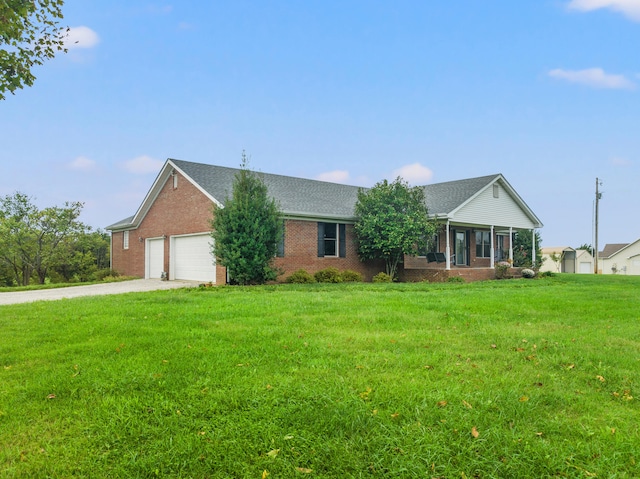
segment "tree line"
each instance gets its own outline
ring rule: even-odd
[[[109,269],[110,261],[110,241],[109,234],[101,230],[93,231],[91,227],[78,220],[83,207],[82,202],[67,202],[62,206],[56,206],[40,209],[34,203],[32,198],[23,193],[18,192],[0,198],[0,285],[9,286],[66,282],[80,282],[98,280],[111,273]]]

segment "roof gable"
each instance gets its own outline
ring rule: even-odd
[[[622,244],[606,244],[603,250],[604,251],[602,251],[598,253],[599,257],[606,258],[608,258],[612,256],[626,247],[629,246],[629,243],[624,243]]]
[[[637,245],[640,246],[640,239],[639,239],[631,243],[623,244],[607,244],[602,252],[598,253],[601,258],[611,258],[621,253],[626,252],[631,255],[629,257],[635,256],[634,251],[630,251],[633,249],[639,249],[633,247]]]

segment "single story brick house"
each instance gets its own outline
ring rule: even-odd
[[[135,214],[107,227],[111,234],[111,254],[112,268],[122,274],[146,278],[184,279],[223,284],[227,281],[225,268],[216,264],[211,252],[210,223],[216,208],[223,208],[225,199],[231,197],[233,181],[239,169],[168,159]],[[512,234],[519,230],[533,230],[542,227],[542,223],[501,174],[423,186],[430,216],[438,221],[439,227],[431,249],[422,256],[406,257],[398,273],[403,280],[445,280],[450,276],[462,276],[469,280],[493,278],[495,262],[512,258]],[[284,272],[282,279],[302,267],[311,273],[329,267],[359,271],[368,281],[385,267],[378,261],[361,262],[358,257],[354,228],[354,208],[359,187],[264,173],[257,173],[267,186],[269,194],[277,200],[284,217],[285,234],[274,264]]]

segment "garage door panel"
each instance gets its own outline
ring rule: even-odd
[[[212,253],[212,237],[208,234],[200,234],[202,235],[181,236],[173,238],[173,264],[174,270],[173,279],[177,279],[201,281],[215,282],[216,278],[215,273],[216,273],[215,262]]]

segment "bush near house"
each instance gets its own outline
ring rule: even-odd
[[[340,276],[343,282],[361,282],[363,281],[363,277],[361,273],[351,270],[345,270],[340,273]]]
[[[319,271],[314,274],[315,280],[319,283],[339,283],[343,282],[343,280],[340,271],[336,268],[330,267]]]
[[[316,281],[314,277],[310,273],[303,269],[299,269],[286,278],[286,283],[295,284],[302,284],[315,283]]]

